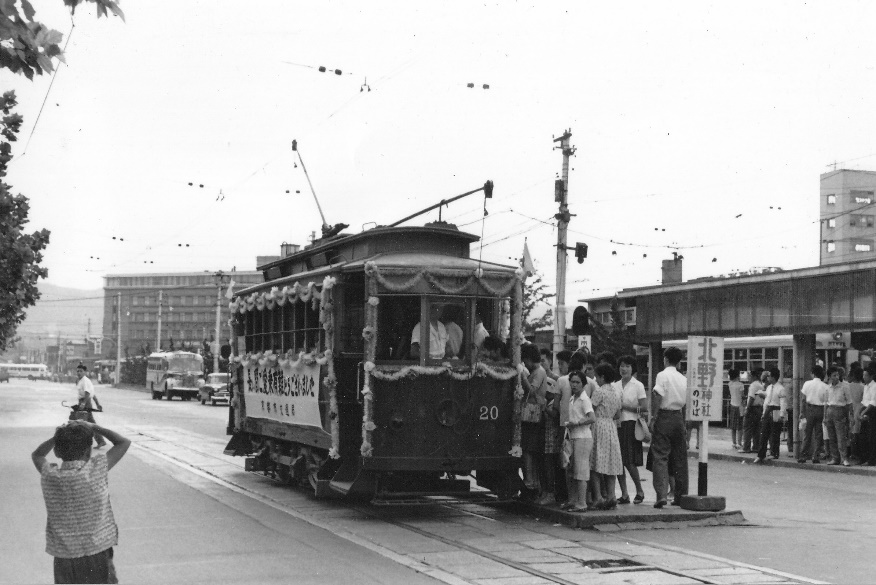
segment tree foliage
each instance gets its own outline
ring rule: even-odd
[[[547,304],[550,298],[555,297],[555,293],[547,293],[547,286],[542,280],[541,275],[536,271],[531,278],[526,280],[523,286],[522,319],[522,327],[524,335],[530,335],[534,334],[536,330],[553,325],[553,310],[549,308],[544,314],[537,318],[531,318],[532,311],[543,304]]]
[[[12,187],[5,182],[8,163],[11,158],[11,142],[16,141],[22,120],[21,116],[11,111],[17,104],[14,92],[8,90],[0,99],[0,110],[3,116],[0,120],[0,134],[4,140],[0,144],[0,352],[5,351],[13,340],[18,326],[25,318],[25,309],[34,305],[40,294],[37,288],[38,278],[46,278],[48,271],[39,265],[43,258],[42,254],[49,241],[49,230],[43,229],[29,234],[23,233],[23,227],[28,221],[29,203],[25,196],[12,194]]]
[[[0,68],[5,68],[15,73],[23,74],[29,79],[33,79],[34,74],[51,73],[54,69],[53,58],[64,61],[63,52],[60,45],[63,39],[62,33],[49,28],[43,24],[34,20],[35,11],[29,0],[0,0]],[[98,17],[107,16],[110,12],[124,20],[124,15],[118,5],[117,0],[63,0],[72,12],[84,1],[92,2],[96,7]]]
[[[592,332],[592,348],[594,353],[609,351],[617,356],[624,355],[635,355],[635,349],[633,341],[633,335],[627,327],[619,308],[618,298],[616,296],[611,302],[610,306],[611,328],[607,327],[590,315],[590,321]]]

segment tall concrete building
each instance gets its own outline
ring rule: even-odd
[[[176,350],[182,345],[198,347],[205,340],[214,341],[218,282],[214,274],[207,272],[188,273],[138,274],[105,275],[102,355],[112,358],[116,356],[116,341],[118,333],[118,302],[121,297],[121,347],[132,355],[138,354],[147,344],[152,351],[157,351],[159,293],[161,297],[161,348],[168,349],[172,338]],[[220,303],[220,341],[230,338],[228,302],[224,295],[230,279],[235,282],[235,290],[264,281],[263,273],[259,271],[233,271],[224,273]]]
[[[821,174],[820,182],[820,265],[836,264],[876,258],[876,195],[876,172],[855,170],[840,169]]]

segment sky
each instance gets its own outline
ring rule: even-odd
[[[660,282],[660,260],[683,254],[685,279],[764,267],[798,268],[818,264],[819,175],[837,167],[876,170],[875,3],[733,2],[328,2],[122,1],[127,20],[96,18],[93,6],[80,6],[72,19],[60,0],[37,1],[37,19],[69,36],[65,65],[33,81],[0,70],[0,87],[16,91],[25,120],[6,181],[31,199],[30,229],[48,228],[53,234],[44,260],[51,284],[84,289],[102,288],[104,274],[255,269],[255,256],[278,254],[281,242],[303,244],[323,224],[291,141],[295,139],[328,223],[349,223],[349,233],[388,223],[492,180],[496,186],[484,219],[482,196],[473,195],[443,209],[443,218],[483,238],[471,255],[495,262],[515,264],[526,241],[544,281],[555,288],[556,241],[554,187],[563,160],[552,139],[570,128],[575,152],[569,172],[570,243],[587,242],[590,254],[582,265],[569,254],[566,303]],[[437,210],[410,224],[437,219]]]

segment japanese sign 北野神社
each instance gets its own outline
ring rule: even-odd
[[[320,366],[316,364],[306,365],[300,362],[297,367],[283,369],[276,367],[262,367],[255,364],[244,368],[244,397],[247,417],[258,418],[318,427],[322,427],[318,401],[319,394]]]
[[[688,336],[687,355],[688,409],[687,419],[694,421],[722,421],[723,385],[724,341],[723,337],[699,336]]]

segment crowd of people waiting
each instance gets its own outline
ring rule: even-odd
[[[857,465],[876,466],[876,363],[871,362],[865,369],[857,362],[852,362],[847,373],[844,367],[833,365],[825,369],[821,364],[811,367],[811,379],[804,383],[801,389],[802,401],[799,430],[802,434],[802,446],[798,462],[818,464],[824,460],[827,465]],[[731,414],[730,421],[733,445],[741,453],[758,453],[753,463],[762,463],[767,459],[767,450],[773,459],[779,459],[781,431],[785,428],[788,435],[788,451],[793,454],[793,418],[789,392],[783,383],[778,368],[768,370],[756,369],[751,372],[751,383],[744,401],[738,371],[730,369]]]
[[[642,441],[635,436],[639,417],[647,418],[647,397],[644,386],[636,377],[636,359],[632,356],[617,357],[605,351],[594,358],[586,353],[562,351],[556,355],[559,375],[553,374],[552,353],[531,343],[521,346],[521,359],[526,369],[523,380],[524,404],[534,405],[543,413],[537,422],[524,420],[522,426],[523,475],[528,497],[540,505],[559,503],[562,508],[576,512],[614,509],[620,504],[641,504],[645,498],[638,470],[644,462]],[[635,494],[630,498],[627,476],[631,479]],[[620,488],[620,497],[616,497],[616,483]]]

